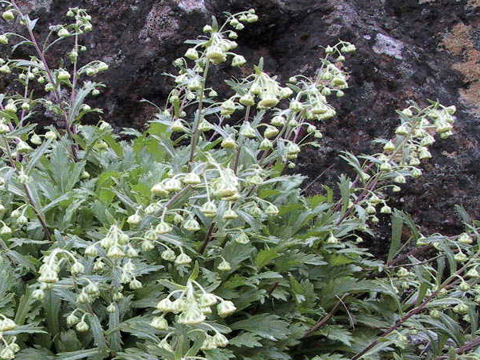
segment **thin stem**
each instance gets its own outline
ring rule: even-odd
[[[211,223],[205,238],[199,251],[200,254],[203,254],[212,238],[212,235],[215,227],[215,223],[213,222]]]
[[[204,73],[202,79],[199,97],[199,104],[196,115],[192,132],[192,137],[190,146],[189,169],[194,159],[196,147],[198,143],[199,137],[199,126],[203,118],[203,104],[204,96],[206,81],[208,75],[209,65],[210,63],[208,59],[205,64]]]
[[[308,336],[322,327],[333,317],[339,307],[343,302],[343,300],[347,295],[348,294],[344,294],[334,306],[328,314],[326,315],[321,319],[313,326],[305,332],[303,338],[308,337]]]
[[[45,234],[49,241],[53,241],[45,219],[43,215],[36,207],[31,191],[30,187],[25,183],[23,186],[25,193],[26,198],[40,222]],[[19,171],[12,157],[9,145],[5,137],[2,137],[3,143],[4,141],[5,150],[9,159],[10,165],[18,174],[18,170]]]
[[[480,337],[477,337],[477,338],[456,349],[455,352],[457,355],[461,355],[473,350],[479,346],[480,346]],[[442,355],[444,356],[437,357],[436,360],[445,360],[450,358],[450,356],[448,355]]]
[[[238,145],[236,151],[234,163],[233,168],[235,174],[237,174],[238,170],[239,161],[243,143],[244,139],[243,136],[240,136]],[[251,106],[248,106],[245,113],[244,123],[246,123],[247,122],[249,118]]]
[[[50,82],[54,87],[53,93],[56,101],[58,105],[62,105],[61,95],[57,87],[56,81],[45,57],[44,51],[41,50],[31,27],[27,25],[27,29],[29,34],[30,39],[44,67],[46,73]],[[66,111],[62,109],[63,111],[64,121],[66,130],[69,137],[73,142],[73,135],[70,123]],[[11,3],[23,19],[25,16],[14,0],[12,0]],[[73,143],[71,149],[74,160],[76,162],[78,161],[78,157],[76,149]]]

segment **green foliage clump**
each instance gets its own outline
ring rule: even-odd
[[[86,103],[91,96],[99,96],[103,85],[87,79],[109,67],[99,60],[81,66],[81,35],[92,29],[90,16],[82,9],[69,9],[70,25],[53,26],[45,43],[39,43],[34,34],[35,20],[30,20],[12,0],[2,17],[7,21],[17,21],[26,28],[26,36],[13,33],[2,34],[1,42],[33,49],[31,58],[2,60],[0,71],[19,83],[23,91],[0,96],[0,143],[1,155],[0,224],[0,359],[116,359],[120,360],[241,359],[392,359],[477,358],[473,352],[480,342],[478,336],[478,224],[463,213],[467,231],[459,236],[422,235],[406,214],[389,206],[387,197],[411,177],[420,177],[420,162],[431,157],[428,149],[437,134],[444,139],[451,134],[455,108],[433,103],[423,109],[413,104],[398,113],[401,122],[392,140],[377,140],[382,150],[370,156],[342,155],[356,172],[356,178],[340,177],[338,196],[327,186],[324,193],[308,198],[302,193],[303,176],[286,174],[304,146],[319,146],[321,123],[337,115],[328,97],[344,95],[349,80],[341,65],[356,47],[345,41],[327,47],[315,77],[293,76],[285,86],[263,70],[261,61],[251,75],[227,82],[232,92],[221,96],[209,85],[208,72],[215,66],[229,62],[233,67],[246,65],[246,58],[233,52],[238,30],[259,19],[253,10],[231,15],[221,27],[216,20],[203,28],[204,35],[190,44],[185,56],[174,61],[179,73],[171,76],[176,84],[164,106],[143,132],[127,128],[116,134],[105,121],[95,126],[79,124],[84,115],[99,111]],[[375,236],[374,225],[383,217],[392,216],[392,236],[388,260],[377,259],[361,246],[364,238]],[[54,65],[47,63],[45,55],[59,40],[71,44],[71,50]],[[38,127],[33,121],[45,111],[62,126]]]

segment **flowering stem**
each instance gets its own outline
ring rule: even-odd
[[[36,207],[30,188],[26,183],[23,186],[26,198],[40,222],[45,234],[49,241],[52,241],[51,235],[44,217]],[[5,150],[9,159],[10,165],[18,174],[18,169],[12,157],[11,151],[7,141],[4,136],[2,137],[3,143],[4,141]]]
[[[61,96],[56,85],[56,82],[50,69],[44,53],[40,48],[37,41],[32,29],[31,26],[27,25],[27,29],[29,34],[30,39],[43,65],[50,82],[55,88],[53,92],[58,105],[61,105]],[[73,135],[70,122],[69,121],[67,113],[63,110],[64,121],[66,130],[69,137],[73,142]],[[75,162],[79,161],[75,145],[72,145],[71,149],[73,158]],[[12,4],[23,19],[25,16],[14,0],[12,0]]]
[[[192,131],[192,137],[190,147],[190,151],[189,168],[194,159],[196,147],[198,143],[199,135],[199,126],[203,118],[203,104],[204,96],[206,81],[208,75],[209,65],[209,60],[207,60],[205,65],[204,72],[202,79],[199,97],[199,104],[194,124]]]
[[[240,136],[239,142],[237,147],[235,157],[233,169],[235,174],[237,174],[238,170],[239,160],[241,152],[242,146],[244,140],[243,136]],[[252,107],[248,106],[245,113],[244,123],[247,122],[250,114],[250,110],[251,108]]]

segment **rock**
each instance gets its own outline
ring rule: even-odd
[[[172,84],[162,73],[174,71],[171,62],[188,48],[182,42],[197,36],[212,14],[222,18],[222,11],[235,12],[253,7],[257,9],[261,21],[246,28],[239,38],[240,49],[253,64],[264,56],[266,70],[278,74],[282,81],[299,72],[311,75],[318,67],[323,47],[340,39],[353,42],[359,51],[345,63],[351,74],[350,85],[345,97],[337,100],[338,116],[324,125],[325,138],[321,149],[310,149],[301,156],[298,169],[312,179],[324,173],[308,191],[321,192],[323,183],[334,185],[339,172],[349,171],[338,158],[339,150],[347,150],[357,154],[378,150],[371,142],[376,137],[390,137],[398,120],[394,110],[407,106],[410,99],[424,106],[430,98],[459,108],[455,137],[437,142],[433,149],[434,157],[425,170],[425,177],[408,185],[402,195],[405,202],[397,204],[413,215],[426,232],[436,231],[457,232],[460,222],[454,214],[453,204],[464,205],[474,218],[480,216],[478,185],[480,178],[479,120],[472,108],[477,104],[480,76],[477,59],[479,46],[477,26],[479,19],[479,1],[458,2],[450,0],[423,1],[413,0],[209,0],[202,1],[192,0],[43,0],[31,1],[21,0],[33,16],[40,16],[38,31],[44,34],[49,26],[64,21],[63,15],[70,6],[85,7],[92,16],[95,31],[88,35],[85,42],[91,49],[87,59],[100,59],[110,64],[110,70],[100,79],[108,85],[106,95],[99,104],[105,109],[105,119],[118,126],[140,126],[150,118],[154,109],[138,101],[144,98],[162,105]],[[222,80],[224,74],[233,74],[230,70],[221,67],[212,74],[212,81],[218,88],[227,90]],[[463,44],[454,43],[459,34],[469,41]],[[50,54],[48,58],[52,62],[56,54]]]
[[[404,46],[401,42],[383,34],[379,33],[376,36],[376,41],[373,47],[372,46],[373,51],[377,54],[385,54],[389,56],[393,57],[399,60],[402,60],[402,53]]]

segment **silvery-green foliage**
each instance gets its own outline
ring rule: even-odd
[[[461,211],[467,230],[458,236],[422,235],[407,215],[389,206],[388,196],[408,180],[422,175],[420,164],[431,156],[428,149],[437,134],[443,139],[451,134],[456,108],[433,103],[423,108],[413,104],[399,112],[400,124],[391,140],[378,139],[380,152],[369,156],[342,155],[356,173],[355,178],[341,176],[337,192],[325,186],[325,193],[308,198],[302,193],[303,176],[285,174],[305,146],[321,146],[321,124],[337,114],[328,98],[348,93],[348,75],[343,64],[356,47],[345,41],[327,47],[314,77],[297,75],[282,84],[259,63],[250,75],[227,81],[232,91],[222,95],[210,85],[208,73],[220,63],[242,68],[247,60],[235,52],[237,32],[259,19],[253,10],[230,15],[222,26],[214,20],[175,63],[178,73],[171,75],[176,84],[164,106],[143,132],[129,128],[117,133],[103,120],[96,126],[80,124],[85,114],[102,111],[87,104],[92,96],[100,96],[103,85],[92,80],[97,73],[108,70],[108,65],[100,61],[82,64],[82,34],[92,30],[91,18],[82,8],[68,10],[69,24],[52,26],[46,41],[35,39],[35,21],[28,18],[14,2],[7,2],[3,20],[18,22],[25,30],[22,34],[8,33],[0,36],[0,43],[30,50],[29,59],[2,59],[0,72],[21,83],[22,91],[0,96],[0,214],[0,359],[121,359],[125,360],[236,359],[419,359],[455,356],[471,359],[478,344],[476,304],[479,300],[477,224]],[[388,259],[377,259],[362,246],[363,239],[375,237],[375,225],[381,217],[392,217],[392,236]],[[45,56],[59,40],[71,45],[69,52],[55,63],[48,63]],[[34,125],[38,115],[47,112],[59,127]]]

